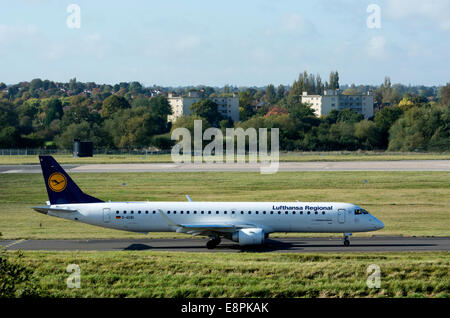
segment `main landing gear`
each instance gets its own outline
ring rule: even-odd
[[[212,249],[216,247],[221,241],[220,237],[216,236],[218,237],[210,237],[210,241],[209,239],[207,243],[206,246],[208,249]]]
[[[350,245],[350,242],[349,237],[353,234],[351,233],[344,233],[344,240],[343,242],[346,247]]]

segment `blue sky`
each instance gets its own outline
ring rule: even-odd
[[[124,81],[138,81],[147,86],[155,84],[167,86],[190,85],[222,86],[226,84],[241,86],[263,86],[269,84],[291,84],[303,70],[320,75],[325,82],[331,70],[339,70],[341,84],[381,84],[385,76],[390,76],[393,83],[439,85],[450,82],[450,0],[368,0],[267,1],[263,0],[192,1],[141,1],[137,0],[117,1],[98,1],[16,0],[2,3],[0,14],[0,82],[11,83],[38,78],[66,82],[75,77],[80,81],[112,84]],[[68,28],[66,22],[69,15],[66,8],[73,3],[80,6],[81,27],[77,29]],[[369,15],[367,8],[371,3],[380,6],[381,28],[368,28],[366,22]]]

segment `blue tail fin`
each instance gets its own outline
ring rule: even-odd
[[[52,156],[39,156],[41,167],[49,198],[51,204],[87,203],[102,202],[103,201],[83,193],[81,190],[64,170],[56,161]]]

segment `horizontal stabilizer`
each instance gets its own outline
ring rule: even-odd
[[[47,214],[48,212],[61,213],[69,213],[78,212],[78,210],[69,209],[61,208],[53,208],[49,206],[37,206],[31,208],[40,213]]]

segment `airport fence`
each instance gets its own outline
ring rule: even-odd
[[[23,149],[0,149],[0,156],[23,156],[50,155],[74,155],[72,150],[59,149],[29,148],[25,148]],[[138,149],[94,149],[93,152],[94,155],[148,155],[171,154],[170,150],[160,150]]]

